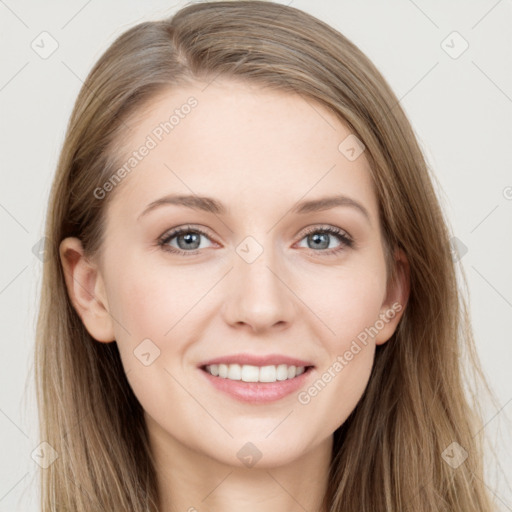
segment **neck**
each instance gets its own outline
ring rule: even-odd
[[[332,448],[332,436],[299,457],[287,463],[265,467],[262,460],[252,467],[228,465],[205,454],[188,448],[153,423],[151,418],[147,417],[149,436],[157,473],[161,512],[240,512],[258,512],[263,509],[269,512],[327,512],[321,508],[327,488]]]

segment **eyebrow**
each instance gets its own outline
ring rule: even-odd
[[[226,207],[219,201],[211,197],[192,195],[167,195],[150,203],[138,217],[137,220],[158,207],[165,205],[174,205],[183,206],[194,210],[198,210],[219,215],[225,215],[227,211]],[[337,207],[352,207],[361,213],[368,221],[371,224],[370,216],[367,209],[359,202],[345,195],[337,195],[317,199],[299,202],[291,208],[291,213],[300,215],[310,213],[324,211]]]

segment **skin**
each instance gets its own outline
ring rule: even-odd
[[[63,240],[60,253],[72,302],[92,337],[99,342],[117,342],[127,377],[143,408],[156,462],[163,512],[186,510],[235,511],[279,511],[318,510],[326,488],[333,433],[354,410],[368,382],[376,345],[383,344],[394,334],[409,294],[407,260],[397,251],[398,279],[388,284],[377,202],[365,153],[350,162],[337,147],[352,132],[325,107],[297,95],[219,79],[209,85],[195,84],[161,93],[137,120],[122,149],[128,154],[141,145],[151,131],[192,95],[199,103],[118,185],[106,212],[105,242],[98,257],[86,259],[78,238]],[[378,332],[308,404],[299,403],[297,392],[270,404],[242,403],[208,385],[196,365],[208,359],[235,353],[267,354],[278,353],[311,361],[315,366],[302,390],[310,388],[351,346],[352,341],[398,303],[403,306]],[[156,241],[172,228],[190,224],[207,232],[196,255],[182,255],[166,252]],[[151,202],[170,193],[213,197],[227,206],[227,214],[219,215],[175,205],[160,206],[137,219]],[[343,206],[301,215],[289,212],[297,202],[339,193],[360,202],[368,212],[369,220],[355,207]],[[349,247],[334,235],[327,235],[326,244],[319,247],[303,231],[311,226],[339,228],[351,236],[355,246]],[[143,339],[151,339],[161,354],[147,367],[133,353]],[[250,264],[235,251],[247,236],[253,237],[264,251]],[[249,441],[263,454],[255,466],[247,467],[236,454]],[[340,252],[326,256],[327,248],[341,248]],[[177,237],[167,244],[180,249]]]

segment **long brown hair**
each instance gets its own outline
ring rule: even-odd
[[[223,1],[191,4],[165,20],[140,23],[122,34],[103,54],[84,82],[70,119],[50,196],[46,232],[50,256],[44,264],[36,347],[36,371],[41,437],[57,451],[59,458],[42,473],[42,511],[157,511],[159,504],[154,466],[141,407],[126,380],[116,343],[97,343],[88,333],[70,302],[59,257],[59,243],[67,236],[79,237],[90,256],[101,250],[106,207],[115,190],[99,201],[93,192],[113,175],[120,162],[120,141],[130,128],[130,123],[159,92],[193,80],[208,82],[222,76],[298,94],[333,111],[365,145],[378,198],[383,233],[388,251],[401,247],[410,264],[410,295],[406,310],[392,339],[377,348],[373,370],[363,397],[345,423],[335,432],[329,485],[324,504],[328,512],[354,511],[382,512],[411,511],[491,512],[491,506],[483,481],[481,439],[473,435],[479,428],[479,416],[464,391],[463,360],[467,355],[473,378],[481,377],[465,300],[461,295],[450,247],[450,231],[434,189],[434,180],[399,101],[374,65],[354,44],[328,25],[298,9],[265,1]],[[456,468],[446,462],[442,454],[454,441],[468,453],[467,459]]]

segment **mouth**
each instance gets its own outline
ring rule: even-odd
[[[301,375],[310,371],[315,367],[311,365],[303,366],[299,366],[283,364],[262,366],[220,363],[216,364],[202,365],[200,369],[212,376],[233,381],[239,381],[249,383],[272,383],[296,379]]]
[[[222,394],[243,402],[255,404],[263,404],[277,401],[294,394],[314,377],[315,367],[310,360],[302,359],[281,354],[261,354],[239,353],[219,357],[201,362],[197,367],[207,383]]]
[[[212,388],[238,401],[253,404],[266,404],[279,401],[295,394],[311,380],[314,373],[314,366],[299,366],[283,364],[259,366],[234,363],[213,363],[199,367],[201,373]]]

